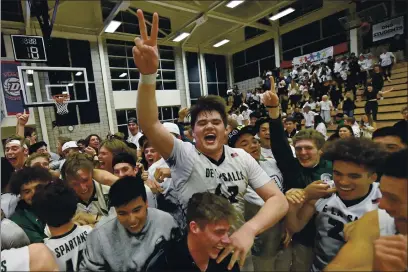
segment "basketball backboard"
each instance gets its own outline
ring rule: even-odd
[[[68,94],[71,99],[66,103],[82,103],[90,101],[87,73],[85,68],[63,67],[18,66],[18,70],[24,106],[27,107],[35,107],[54,106],[54,100],[52,96]]]

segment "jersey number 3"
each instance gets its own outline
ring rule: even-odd
[[[333,226],[333,227],[328,230],[328,236],[332,238],[340,241],[344,241],[343,237],[339,234],[343,231],[344,227],[344,225],[343,223],[332,218],[329,218],[328,221],[329,224]]]
[[[74,264],[72,258],[66,261],[66,271],[77,271],[80,264],[83,258],[83,250],[79,250],[77,258],[77,261],[76,266],[78,267],[74,267]]]

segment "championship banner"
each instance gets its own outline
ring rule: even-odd
[[[334,57],[333,56],[333,46],[329,47],[313,53],[304,55],[299,57],[295,57],[293,60],[293,66],[297,65],[301,65],[305,63],[319,63],[323,61],[329,57],[330,56]]]
[[[403,34],[404,32],[404,17],[402,16],[397,18],[396,18],[386,21],[373,25],[372,31],[373,35],[373,42],[385,39],[390,38],[398,34]]]
[[[20,90],[21,90],[19,78],[18,71],[17,67],[20,66],[20,63],[12,61],[1,61],[1,79],[4,101],[5,105],[6,113],[9,116],[24,112]]]

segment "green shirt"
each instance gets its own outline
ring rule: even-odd
[[[25,203],[22,199],[18,204],[14,214],[12,215],[10,219],[22,228],[28,237],[31,243],[43,243],[43,239],[48,237],[43,233],[46,225],[41,221],[38,218],[33,212],[30,206]]]

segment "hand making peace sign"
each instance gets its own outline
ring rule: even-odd
[[[148,37],[146,25],[143,13],[143,11],[139,9],[137,13],[141,38],[138,37],[134,39],[135,45],[132,50],[134,62],[136,66],[141,74],[146,75],[155,74],[157,71],[159,63],[158,48],[157,49],[158,26],[159,18],[157,13],[153,13],[153,19],[150,37]]]

